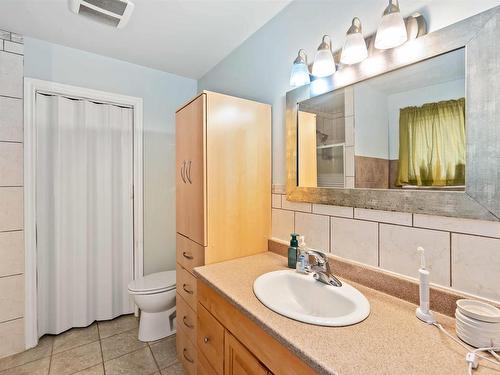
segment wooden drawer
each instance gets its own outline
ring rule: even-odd
[[[216,371],[214,370],[205,356],[200,352],[198,352],[197,357],[197,375],[218,375]]]
[[[185,332],[181,329],[177,329],[176,338],[176,342],[177,356],[179,360],[183,365],[189,375],[196,375],[197,359],[197,351],[195,346],[188,338]]]
[[[204,247],[177,233],[176,238],[176,258],[178,263],[189,272],[195,267],[204,265]]]
[[[197,283],[196,279],[193,275],[183,268],[177,263],[176,270],[176,290],[192,309],[195,311],[197,310]]]
[[[198,349],[205,357],[213,368],[219,375],[223,375],[224,355],[224,327],[199,303],[197,314],[198,319],[197,332],[197,345]]]
[[[182,330],[185,332],[191,343],[196,344],[196,331],[197,321],[196,314],[193,309],[191,309],[185,300],[177,293],[176,302],[176,307],[177,325],[180,325]]]

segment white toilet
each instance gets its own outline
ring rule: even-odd
[[[129,283],[128,288],[129,294],[133,296],[135,304],[140,308],[139,341],[154,341],[176,333],[175,316],[176,270],[155,273],[136,279]]]

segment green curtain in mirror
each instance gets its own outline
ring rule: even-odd
[[[400,109],[399,130],[399,166],[398,177],[396,181],[397,186],[409,185],[424,186],[448,186],[465,185],[465,158],[466,152],[465,129],[465,98],[451,100],[426,104],[420,107],[408,107]]]

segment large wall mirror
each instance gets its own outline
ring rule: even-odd
[[[318,80],[287,93],[287,146],[288,170],[287,195],[290,200],[313,202],[491,220],[498,220],[500,216],[500,118],[496,107],[500,99],[499,76],[495,69],[500,59],[498,48],[489,48],[496,38],[500,16],[500,6],[493,9],[407,43],[401,47],[380,53],[359,64],[341,68],[334,76]]]

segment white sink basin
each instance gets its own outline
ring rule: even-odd
[[[265,306],[282,315],[302,322],[324,326],[345,326],[358,323],[365,319],[370,313],[370,304],[364,295],[352,286],[344,282],[340,288],[316,281],[311,274],[306,275],[300,274],[292,270],[280,270],[261,275],[254,282],[253,289],[256,296]]]

